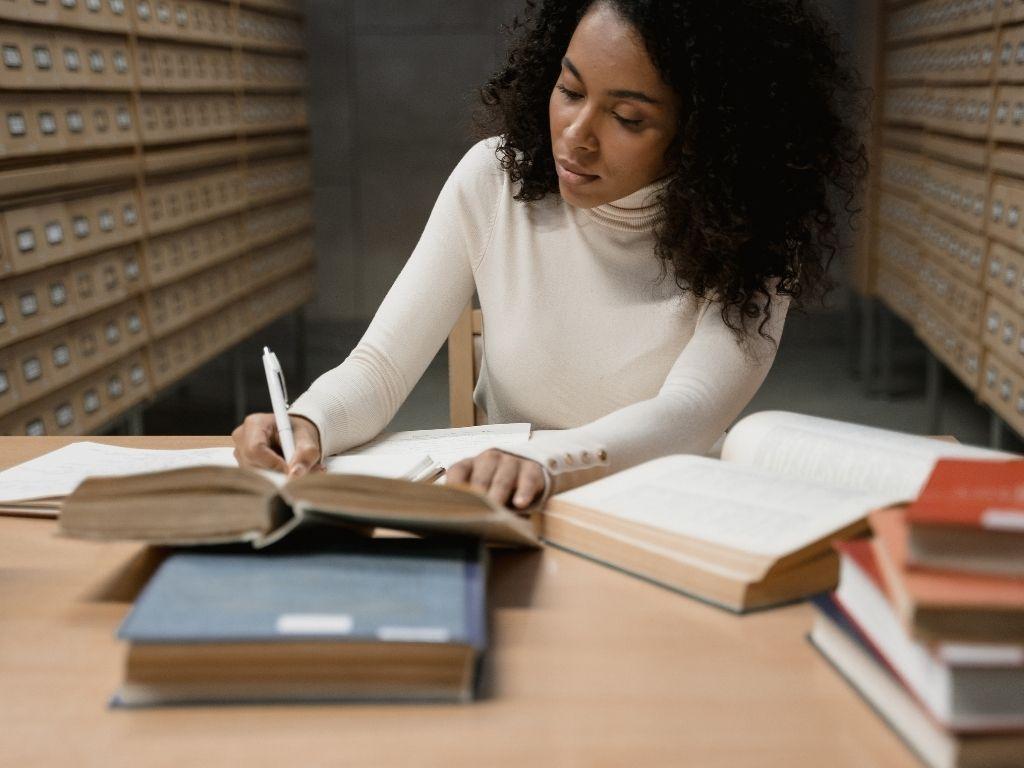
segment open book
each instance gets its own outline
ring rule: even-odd
[[[865,516],[870,510],[915,498],[939,457],[1007,458],[1005,453],[854,424],[785,412],[769,411],[750,415],[734,425],[723,445],[721,460],[700,456],[678,455],[657,459],[552,497],[544,514],[543,537],[551,543],[738,612],[794,600],[835,586],[839,564],[829,542],[866,531]]]
[[[177,450],[133,448],[88,441],[76,441],[0,473],[0,513],[57,518],[64,499],[86,478],[96,476],[119,476],[157,472],[188,467],[209,466],[237,467],[231,447],[196,448]],[[355,474],[423,481],[435,479],[455,462],[489,448],[525,442],[530,437],[530,423],[517,423],[460,428],[421,430],[387,433],[342,454],[328,457],[324,463],[328,474]]]
[[[91,477],[66,498],[59,520],[59,532],[72,537],[102,540],[136,540],[156,544],[212,544],[249,541],[259,548],[273,543],[304,523],[324,523],[364,530],[380,527],[418,533],[433,533],[476,537],[490,543],[514,546],[538,546],[537,521],[499,505],[471,488],[360,475],[312,473],[289,481],[280,473],[231,467],[204,466],[118,477]]]

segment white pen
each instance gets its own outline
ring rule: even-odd
[[[294,454],[294,439],[289,417],[287,411],[287,393],[283,373],[277,357],[266,345],[263,349],[263,362],[280,442],[285,461],[290,463]]]

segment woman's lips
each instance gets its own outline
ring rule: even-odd
[[[556,159],[556,171],[560,179],[567,184],[575,186],[583,185],[593,181],[599,178],[597,175],[587,174],[572,170],[564,165],[562,161]]]

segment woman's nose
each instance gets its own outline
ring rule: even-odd
[[[573,149],[581,149],[593,152],[597,147],[597,140],[593,128],[593,116],[591,110],[583,107],[575,116],[564,131],[567,146]]]

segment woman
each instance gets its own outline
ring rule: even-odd
[[[665,454],[706,452],[754,395],[772,364],[788,308],[827,290],[826,269],[836,249],[835,191],[849,204],[866,169],[864,150],[844,114],[856,98],[855,78],[839,61],[834,34],[802,0],[753,0],[722,4],[680,0],[559,0],[531,7],[516,25],[507,63],[482,89],[485,139],[468,152],[445,184],[419,243],[359,344],[343,364],[321,376],[290,408],[297,446],[291,467],[280,458],[272,414],[252,414],[233,432],[238,462],[301,474],[318,465],[321,458],[367,441],[383,430],[436,353],[476,290],[485,321],[484,363],[474,396],[493,422],[526,421],[535,427],[534,437],[520,448],[488,451],[449,468],[449,482],[470,482],[500,503],[524,509],[555,491]]]

